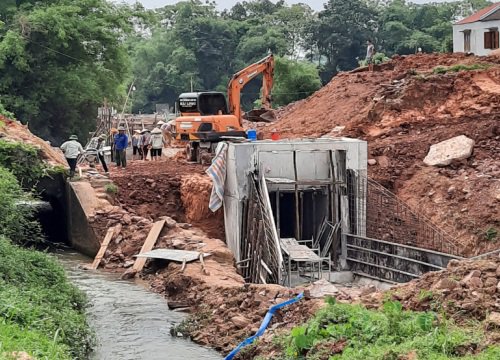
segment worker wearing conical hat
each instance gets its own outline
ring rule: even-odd
[[[64,142],[60,147],[63,152],[68,163],[70,167],[70,171],[69,176],[70,178],[74,177],[76,168],[78,155],[83,154],[84,150],[82,146],[78,141],[77,135],[71,135],[68,141]]]
[[[139,144],[141,137],[141,131],[139,130],[135,130],[133,135],[132,138],[133,158],[133,160],[141,159],[142,157],[142,149]]]
[[[159,128],[156,128],[152,130],[151,135],[151,157],[152,161],[161,160],[162,152],[162,150],[165,144],[165,141],[163,137],[162,132]]]

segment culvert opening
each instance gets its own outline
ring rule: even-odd
[[[304,189],[298,191],[299,200],[296,203],[296,195],[294,191],[271,191],[269,195],[271,206],[277,229],[280,238],[293,238],[297,236],[297,224],[300,231],[300,236],[299,240],[316,238],[316,237],[324,219],[330,217],[328,202],[328,193],[323,189]],[[297,221],[297,213],[300,217]],[[298,209],[296,206],[298,202]]]
[[[67,218],[65,182],[63,175],[56,175],[49,178],[43,178],[36,187],[40,195],[35,208],[35,213],[36,219],[40,222],[42,229],[47,241],[51,243],[60,243],[69,244]]]

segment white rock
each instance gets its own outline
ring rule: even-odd
[[[446,166],[456,160],[463,160],[469,158],[472,154],[475,142],[464,135],[462,135],[444,141],[431,146],[429,152],[425,158],[424,163],[429,166]]]
[[[334,285],[326,280],[322,279],[320,279],[312,284],[309,291],[310,291],[310,296],[313,298],[322,298],[328,295],[337,295],[339,292],[338,288]]]

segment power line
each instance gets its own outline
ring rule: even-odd
[[[26,36],[21,33],[18,34],[26,40],[32,43],[45,49],[58,54],[66,57],[71,59],[82,63],[86,63],[84,60],[76,58],[72,56],[59,51],[46,46],[42,44],[36,42],[30,38]]]

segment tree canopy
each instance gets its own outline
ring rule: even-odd
[[[154,112],[157,104],[168,103],[171,107],[180,93],[192,90],[225,90],[232,74],[272,52],[277,58],[273,96],[275,105],[283,105],[308,96],[338,72],[352,69],[366,56],[366,39],[372,39],[378,52],[386,55],[415,53],[420,46],[425,52],[452,51],[452,23],[489,4],[486,0],[469,0],[441,3],[415,4],[405,0],[326,0],[322,11],[315,12],[306,4],[287,5],[285,1],[253,0],[239,2],[230,9],[219,12],[215,3],[196,0],[183,1],[154,10],[147,10],[140,5],[128,6],[105,0],[5,0],[0,3],[0,102],[5,110],[12,113],[40,136],[58,143],[74,131],[84,138],[95,126],[97,107],[105,101],[121,109],[129,86],[133,83],[138,91],[133,92],[130,110],[143,113]],[[245,109],[250,108],[259,97],[261,84],[259,77],[244,88],[242,100]]]

